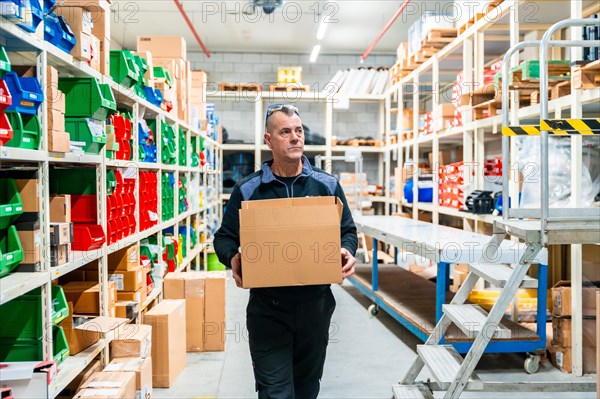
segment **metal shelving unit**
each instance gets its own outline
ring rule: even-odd
[[[117,168],[127,172],[139,182],[139,170],[174,173],[176,183],[182,175],[189,182],[194,178],[205,188],[203,200],[199,208],[179,213],[177,183],[175,187],[174,204],[175,213],[173,218],[140,232],[138,223],[133,234],[109,246],[105,244],[100,249],[86,252],[73,252],[74,260],[57,267],[50,267],[50,259],[42,259],[41,271],[33,273],[14,272],[0,280],[0,305],[41,286],[42,296],[42,323],[45,327],[44,336],[52,336],[50,319],[51,307],[50,288],[53,281],[94,261],[98,261],[99,281],[101,288],[100,301],[101,305],[100,314],[107,315],[108,309],[107,303],[108,293],[106,289],[108,276],[107,255],[157,233],[160,241],[164,229],[173,227],[177,236],[179,226],[191,226],[192,217],[200,218],[203,236],[209,234],[207,219],[215,216],[220,219],[222,213],[220,172],[221,146],[204,131],[193,129],[187,124],[137,96],[131,90],[117,84],[109,77],[102,75],[88,66],[8,21],[0,16],[0,42],[6,49],[13,64],[36,65],[38,78],[42,87],[46,87],[46,65],[56,67],[61,76],[93,77],[112,88],[119,109],[129,109],[133,115],[133,161],[107,159],[105,148],[99,155],[51,153],[47,151],[47,136],[45,128],[47,124],[46,103],[42,104],[39,112],[42,128],[40,150],[29,150],[0,146],[0,164],[5,165],[27,165],[38,169],[41,176],[38,180],[38,186],[42,248],[49,248],[49,188],[46,176],[51,165],[79,167],[83,165],[92,166],[96,168],[98,205],[98,222],[107,232],[106,187],[107,168]],[[157,120],[156,138],[163,122],[172,125],[177,133],[181,130],[186,136],[188,165],[191,152],[191,137],[202,139],[213,164],[209,167],[194,167],[140,162],[138,158],[137,131],[137,121],[142,118]],[[50,387],[51,397],[55,396],[100,353],[105,363],[108,359],[108,344],[112,338],[110,334],[90,348],[66,360],[59,367],[59,374]],[[203,247],[202,242],[198,242],[195,248],[191,249],[191,240],[187,238],[187,255],[181,265],[182,270],[193,263],[200,264],[199,257]],[[52,359],[52,343],[45,339],[43,345],[44,360]],[[149,296],[146,305],[160,295],[162,287],[158,286]],[[139,210],[138,184],[136,181],[136,216]],[[157,151],[160,160],[161,144],[157,138]],[[161,194],[157,206],[160,213],[161,207]],[[176,140],[176,149],[179,154],[179,140]],[[159,177],[157,187],[159,194],[161,185]]]

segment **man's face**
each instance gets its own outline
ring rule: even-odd
[[[297,160],[302,157],[304,150],[304,134],[301,119],[295,112],[293,116],[289,116],[283,112],[275,112],[270,117],[269,122],[272,127],[271,132],[266,132],[264,136],[267,146],[273,151],[273,157],[275,162],[287,162]]]

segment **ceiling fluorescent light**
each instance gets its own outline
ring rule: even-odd
[[[320,23],[316,37],[319,41],[323,39],[327,30],[328,24],[329,23],[325,22],[325,17]]]
[[[310,60],[309,58],[310,63],[314,63],[316,60],[319,54],[320,48],[321,50],[321,45],[317,44],[318,45],[315,45],[310,56]]]

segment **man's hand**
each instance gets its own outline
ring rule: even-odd
[[[237,287],[242,287],[242,277],[241,258],[241,254],[237,253],[231,260],[232,273]]]
[[[354,274],[355,270],[356,261],[355,259],[349,251],[345,248],[341,248],[342,267],[343,277],[344,279]]]

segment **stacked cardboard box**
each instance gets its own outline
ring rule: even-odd
[[[452,127],[452,122],[454,118],[456,109],[455,105],[450,103],[445,103],[443,104],[439,104],[439,106],[435,107],[432,113],[432,130],[437,132],[443,130],[448,129]]]
[[[86,349],[96,343],[108,333],[119,328],[126,323],[127,319],[107,317],[102,316],[88,319],[82,318],[75,318],[73,314],[74,305],[69,301],[69,316],[60,323],[61,328],[62,327],[68,342],[70,355],[74,355]]]
[[[98,397],[114,399],[136,398],[136,373],[128,371],[109,372],[105,371],[93,373],[87,380],[82,383],[80,390],[75,397],[76,399]]]
[[[191,69],[189,61],[186,60],[186,43],[184,38],[180,36],[139,36],[137,39],[137,52],[150,52],[152,56],[153,67],[163,67],[170,74],[172,81],[172,92],[163,93],[164,100],[173,102],[173,109],[171,112],[184,122],[189,122],[189,100],[191,81]],[[162,89],[166,88],[161,85],[156,88]],[[169,95],[173,95],[173,98],[168,98]]]
[[[41,271],[41,258],[42,254],[40,224],[39,221],[39,204],[38,187],[39,181],[36,173],[20,172],[16,175],[6,176],[15,178],[15,182],[22,201],[22,209],[24,213],[18,218],[15,224],[18,234],[20,243],[23,249],[23,258],[17,269],[19,271]]]
[[[572,347],[573,343],[571,318],[572,314],[571,297],[571,285],[569,281],[559,281],[552,289],[552,316],[553,338],[549,348],[552,362],[562,371],[568,373],[572,373]],[[596,296],[600,291],[600,283],[593,283],[583,287],[582,301],[583,309],[583,340],[582,344],[583,350],[583,372],[587,374],[596,372],[595,354],[597,345],[596,328],[597,318]]]
[[[190,100],[191,104],[190,109],[190,123],[192,127],[202,130],[206,130],[207,125],[206,114],[206,96],[207,74],[203,71],[191,71],[191,83]]]
[[[72,281],[64,285],[63,288],[67,301],[73,303],[73,313],[79,315],[100,315],[100,286],[97,281]],[[108,313],[109,317],[115,314],[116,295],[117,295],[116,286],[113,281],[109,281],[107,286],[108,296],[107,301]]]
[[[58,88],[58,71],[51,66],[47,66],[46,71],[47,87],[46,85],[45,96],[48,106],[48,125],[47,129],[48,137],[48,150],[52,152],[60,152],[64,153],[70,151],[70,136],[65,130],[65,96]]]
[[[178,272],[167,274],[164,280],[164,298],[169,299],[186,299],[186,346],[188,352],[209,351],[223,351],[225,338],[225,275],[217,272]]]
[[[117,301],[136,302],[141,306],[146,301],[146,277],[144,268],[140,265],[139,256],[139,246],[136,244],[108,255],[108,262],[109,280],[115,281],[117,289]],[[118,305],[121,313],[123,304]]]
[[[50,254],[51,262],[51,266],[58,266],[67,263],[71,258],[71,244],[74,238],[73,233],[73,225],[71,222],[71,199],[70,195],[52,195],[50,198],[50,207],[51,249]]]

